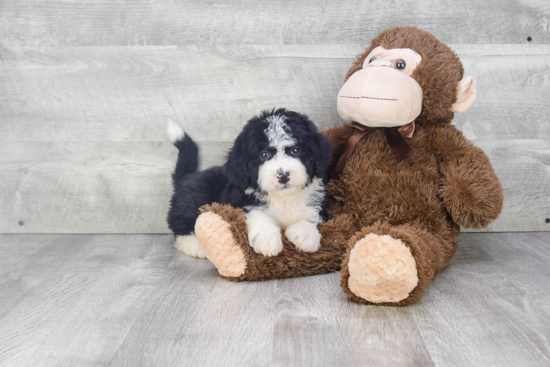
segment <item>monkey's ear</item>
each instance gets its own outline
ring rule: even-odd
[[[474,101],[476,97],[476,81],[472,76],[468,76],[460,81],[457,88],[457,97],[456,102],[452,105],[451,109],[453,112],[457,112],[461,113],[466,111],[470,108]]]

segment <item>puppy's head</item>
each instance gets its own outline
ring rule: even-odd
[[[244,190],[251,189],[268,195],[279,196],[291,195],[299,191],[311,183],[314,177],[323,178],[332,156],[332,147],[329,141],[317,131],[316,126],[304,115],[283,109],[279,109],[269,112],[265,111],[259,116],[252,118],[245,126],[230,152],[225,166],[227,175],[233,183]]]

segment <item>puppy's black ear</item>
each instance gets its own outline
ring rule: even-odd
[[[313,138],[313,150],[314,148],[313,154],[315,161],[315,168],[314,172],[315,176],[320,178],[324,178],[327,169],[331,161],[332,157],[332,145],[328,139],[320,133],[316,132]]]
[[[247,146],[248,142],[246,137],[243,131],[237,138],[227,157],[227,161],[224,166],[226,175],[232,184],[244,190],[246,190],[250,185],[249,159]]]

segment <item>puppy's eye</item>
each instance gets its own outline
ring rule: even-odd
[[[376,57],[372,57],[369,62],[369,64],[376,60]]]
[[[397,60],[396,65],[396,69],[401,70],[405,69],[406,65],[405,61],[400,59],[401,60]]]
[[[266,151],[261,151],[259,155],[260,159],[266,161],[272,158],[272,154],[270,152]]]
[[[301,151],[299,147],[295,147],[291,148],[290,152],[289,152],[291,156],[296,157],[294,156],[298,156]]]

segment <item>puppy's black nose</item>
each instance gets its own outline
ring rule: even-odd
[[[289,172],[284,172],[281,170],[282,171],[278,171],[277,176],[278,182],[282,184],[286,184],[290,180],[289,176]]]

